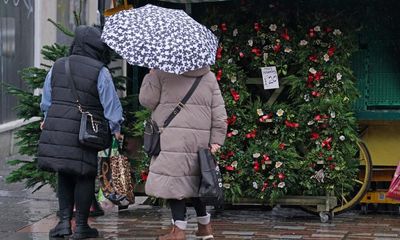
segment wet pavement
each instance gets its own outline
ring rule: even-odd
[[[400,216],[395,214],[376,214],[361,215],[357,210],[337,216],[331,223],[321,223],[319,217],[311,215],[297,209],[276,207],[272,209],[252,207],[235,207],[235,209],[228,209],[219,214],[210,208],[212,215],[212,222],[215,232],[215,239],[352,239],[400,240]],[[55,195],[51,189],[45,187],[36,193],[32,194],[28,190],[24,190],[23,184],[6,184],[4,179],[10,170],[7,166],[0,164],[0,240],[25,240],[29,239],[37,240],[48,239],[48,231],[58,222],[55,214],[57,203]],[[134,239],[156,239],[157,236],[169,231],[171,224],[169,208],[156,207],[141,204],[145,198],[139,196],[135,205],[130,206],[128,210],[118,211],[115,207],[106,210],[105,216],[90,219],[91,225],[99,229],[102,239],[119,239],[123,240]],[[197,227],[194,210],[189,207],[189,224],[186,232],[189,240],[193,238]]]
[[[332,223],[320,223],[319,217],[309,215],[297,209],[276,207],[270,211],[259,208],[226,210],[222,213],[217,214],[211,210],[213,217],[212,221],[215,232],[215,239],[347,239],[352,240],[359,239],[393,240],[400,239],[400,219],[397,215],[381,214],[361,215],[357,212],[350,212],[336,217]],[[158,235],[168,232],[171,222],[169,209],[160,207],[153,207],[145,205],[135,205],[126,210],[119,212],[115,210],[107,212],[105,216],[91,219],[91,225],[99,229],[101,233],[101,239],[155,239]],[[48,231],[57,221],[54,214],[44,219],[20,230],[8,239],[18,240],[33,239],[48,239]],[[194,210],[190,209],[188,228],[186,232],[188,239],[195,239],[194,235],[197,228]]]
[[[31,190],[26,190],[23,183],[8,184],[4,181],[6,177],[13,168],[5,164],[5,161],[9,159],[15,159],[12,157],[6,159],[4,158],[0,159],[0,239],[2,240],[14,234],[18,230],[30,224],[32,224],[54,213],[56,209],[57,204],[54,192],[46,186],[32,195]]]

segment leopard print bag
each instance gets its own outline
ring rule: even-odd
[[[135,200],[134,195],[134,185],[132,175],[132,169],[129,160],[126,156],[121,155],[117,145],[113,142],[112,148],[109,150],[108,157],[101,159],[100,166],[101,166],[99,178],[102,191],[105,197],[109,200],[115,204],[119,206],[126,206],[130,204],[133,204]]]

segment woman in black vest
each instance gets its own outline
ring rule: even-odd
[[[74,98],[66,75],[65,64],[66,58],[61,58],[54,63],[46,78],[43,90],[41,109],[44,113],[45,119],[41,125],[42,131],[39,142],[38,153],[38,164],[41,169],[58,172],[58,192],[60,220],[56,227],[50,230],[49,237],[63,237],[72,234],[71,227],[71,222],[74,204],[76,208],[76,229],[73,236],[74,239],[94,238],[98,236],[98,231],[88,226],[88,218],[94,192],[94,187],[97,170],[97,151],[80,145],[78,138],[81,114]],[[121,105],[112,81],[111,74],[105,66],[109,63],[109,49],[100,39],[101,33],[98,28],[86,26],[78,26],[75,32],[75,37],[70,52],[69,60],[71,73],[81,105],[93,114],[102,115],[109,120],[111,130],[117,139],[121,139],[120,126],[123,120]]]

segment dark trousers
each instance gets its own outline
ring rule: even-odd
[[[60,211],[68,209],[72,211],[74,204],[77,211],[83,214],[84,216],[89,215],[90,208],[93,201],[94,192],[95,184],[95,176],[81,176],[63,173],[58,173],[58,198]]]
[[[168,201],[171,208],[173,220],[185,221],[186,215],[186,200],[184,199],[180,200],[174,199],[169,199]],[[206,216],[207,214],[206,209],[206,205],[198,198],[191,198],[192,203],[198,217]]]

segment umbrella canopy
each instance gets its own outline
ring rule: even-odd
[[[107,18],[103,31],[102,40],[131,64],[136,65],[163,70],[167,72],[179,74],[200,68],[207,65],[213,65],[215,62],[215,56],[218,45],[218,39],[209,29],[197,22],[184,12],[185,11],[163,8],[148,4],[143,7],[122,11],[114,15]]]

